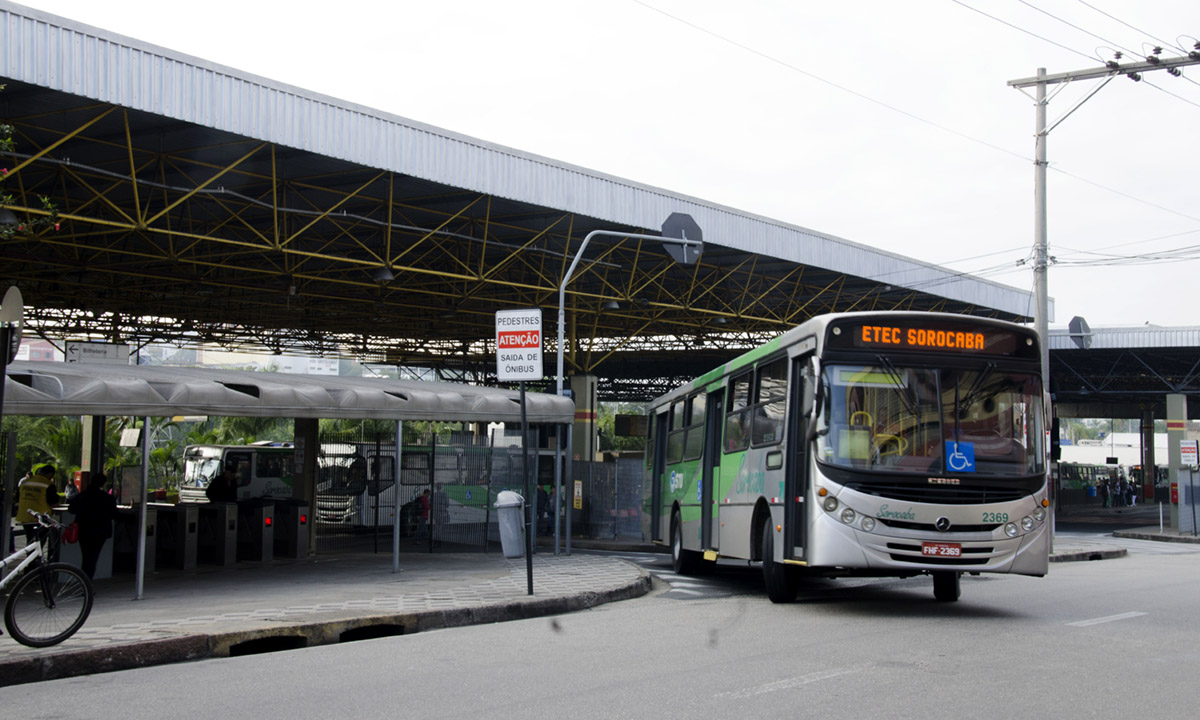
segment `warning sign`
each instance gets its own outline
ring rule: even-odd
[[[542,349],[542,312],[540,308],[506,310],[496,311],[496,343],[497,377],[498,381],[513,381],[540,380],[543,376]]]
[[[1194,467],[1200,464],[1200,453],[1198,453],[1198,441],[1194,440],[1180,442],[1181,465],[1187,467]]]

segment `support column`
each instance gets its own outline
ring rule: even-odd
[[[316,487],[318,471],[319,431],[319,421],[314,418],[297,418],[294,422],[294,442],[296,447],[295,464],[293,475],[293,498],[307,502],[309,519],[315,519],[317,513],[316,502]],[[315,520],[308,522],[308,535],[306,545],[308,555],[314,554],[316,550]]]
[[[1156,492],[1156,464],[1153,409],[1143,410],[1141,422],[1141,464],[1143,469],[1140,492],[1144,503],[1149,504],[1155,500]]]
[[[575,421],[571,431],[574,450],[581,461],[591,462],[595,461],[598,450],[597,403],[597,376],[589,375],[573,375],[568,379],[575,398]]]
[[[1187,403],[1186,396],[1182,394],[1170,394],[1166,396],[1167,410],[1168,460],[1169,475],[1167,480],[1172,484],[1184,482],[1181,470],[1180,446],[1182,441],[1186,439],[1187,415]],[[1179,504],[1170,504],[1170,525],[1173,530],[1179,531]]]
[[[106,416],[82,416],[82,425],[81,470],[95,472],[103,471],[103,462],[104,456]]]

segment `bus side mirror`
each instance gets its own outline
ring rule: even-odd
[[[812,357],[801,397],[801,408],[802,416],[808,419],[808,440],[815,438],[817,425],[816,421],[820,414],[820,400],[823,396],[823,383],[820,362],[816,357]]]

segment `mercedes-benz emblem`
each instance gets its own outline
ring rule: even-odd
[[[937,518],[935,522],[935,528],[940,532],[945,532],[949,530],[951,526],[950,520],[946,516],[942,516]]]

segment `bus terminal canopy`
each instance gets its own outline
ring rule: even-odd
[[[169,417],[181,415],[453,421],[474,422],[516,422],[521,420],[520,394],[513,390],[449,383],[192,368],[81,363],[15,362],[8,366],[3,398],[5,415],[71,415]],[[526,419],[533,424],[572,423],[575,405],[567,398],[540,393],[526,393]]]

